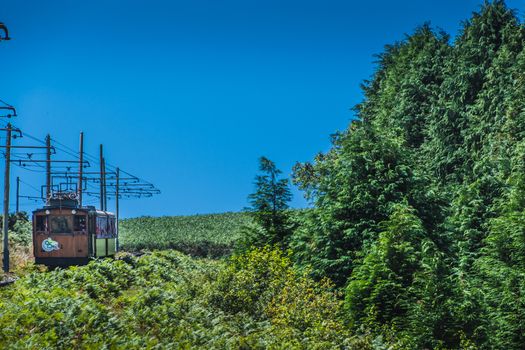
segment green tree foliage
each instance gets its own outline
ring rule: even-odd
[[[280,178],[281,172],[272,161],[265,157],[261,157],[259,168],[261,174],[257,175],[255,179],[255,185],[256,189],[254,193],[249,195],[250,206],[247,210],[250,212],[257,227],[251,228],[246,228],[245,245],[249,246],[251,244],[259,246],[279,244],[280,245],[286,246],[289,238],[293,230],[293,227],[288,210],[288,204],[292,197],[289,187],[289,181],[285,178]]]
[[[310,265],[319,276],[328,276],[339,285],[343,285],[364,252],[371,247],[381,231],[380,223],[388,219],[394,204],[406,201],[419,212],[424,225],[433,226],[440,217],[439,199],[434,193],[425,190],[425,184],[430,180],[423,174],[415,171],[411,155],[397,139],[392,139],[380,133],[363,122],[354,122],[348,132],[334,137],[334,146],[330,152],[318,155],[314,163],[299,164],[295,165],[295,174],[294,181],[314,199],[315,208],[306,219],[293,240],[292,245],[297,261],[302,265]]]
[[[346,297],[346,304],[350,317],[352,325],[369,325],[373,327],[384,324],[401,325],[405,323],[408,309],[415,300],[409,293],[409,287],[412,285],[415,273],[420,270],[422,242],[425,238],[425,231],[420,220],[415,214],[413,209],[405,205],[396,205],[389,219],[381,225],[384,229],[362,263],[353,272],[347,288]]]
[[[22,211],[22,212],[15,213],[9,214],[8,219],[8,228],[9,230],[13,230],[16,223],[19,222],[28,222],[29,218],[27,213]],[[0,229],[3,229],[3,216],[4,215],[0,214]]]
[[[525,142],[521,142],[516,148],[515,155],[511,161],[512,171],[509,180],[510,190],[497,204],[498,215],[489,221],[489,230],[482,253],[475,263],[477,285],[484,291],[483,298],[485,305],[487,316],[484,326],[492,333],[489,339],[490,346],[512,349],[522,347],[525,342],[525,306],[523,302],[523,293],[525,286]]]
[[[386,46],[384,53],[378,55],[378,66],[372,81],[365,82],[363,88],[366,99],[360,104],[355,107],[358,117],[362,120],[378,127],[383,132],[394,138],[398,138],[404,145],[410,148],[419,148],[425,141],[429,120],[429,116],[439,97],[440,87],[444,79],[443,68],[451,49],[448,44],[449,36],[443,32],[435,33],[428,24],[424,24],[402,42]]]
[[[525,186],[523,160],[525,156],[525,26],[502,0],[486,1],[463,26],[455,40],[425,24],[402,41],[385,47],[385,51],[378,56],[377,68],[371,79],[363,85],[364,99],[355,109],[358,120],[351,123],[348,129],[334,135],[332,149],[307,163],[297,164],[294,170],[294,180],[314,206],[302,218],[300,226],[291,238],[292,260],[318,278],[329,277],[339,286],[345,286],[345,302],[348,320],[354,329],[362,328],[397,339],[405,348],[522,348],[524,343],[525,312],[523,305],[525,246],[524,234]]]
[[[9,230],[9,238],[10,244],[27,247],[31,244],[32,240],[32,226],[31,222],[25,219],[18,219],[13,225],[12,229]]]
[[[8,218],[8,232],[10,244],[25,247],[30,245],[32,237],[32,225],[26,212],[17,212],[19,213],[10,214]],[[3,222],[2,215],[0,215],[0,230],[2,230]]]

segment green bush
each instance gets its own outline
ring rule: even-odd
[[[328,282],[317,283],[297,272],[282,252],[266,248],[249,251],[246,255],[234,256],[227,262],[194,259],[175,251],[160,251],[138,257],[123,254],[116,260],[98,260],[84,266],[42,273],[34,272],[22,277],[14,284],[0,290],[0,348],[13,349],[74,349],[113,348],[140,349],[145,348],[168,349],[176,348],[237,349],[256,348],[285,349],[370,348],[371,339],[354,337],[345,329],[341,316],[341,302]]]
[[[9,230],[9,238],[10,244],[27,247],[27,246],[31,245],[32,241],[32,227],[31,222],[18,220],[14,225],[12,230]]]

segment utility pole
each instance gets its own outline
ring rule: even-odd
[[[99,161],[100,165],[100,209],[104,211],[104,194],[105,196],[104,190],[104,186],[103,179],[105,176],[104,172],[103,159],[103,146],[104,145],[100,144],[100,157]]]
[[[104,197],[104,211],[107,211],[107,193],[106,176],[106,167],[105,158],[103,158],[103,179]]]
[[[9,256],[8,235],[9,213],[9,197],[10,183],[9,179],[10,173],[10,164],[11,146],[12,126],[9,122],[5,130],[7,135],[6,136],[5,168],[4,185],[3,219],[3,269],[5,273],[9,272]],[[2,23],[0,23],[0,28],[4,33],[4,37],[0,37],[0,40],[10,40],[10,39],[7,27]],[[16,117],[16,110],[12,107],[8,105],[7,109],[13,110]],[[10,116],[8,114],[8,119]]]
[[[19,213],[19,199],[20,195],[19,191],[20,187],[20,179],[17,175],[16,182],[16,213]]]
[[[119,186],[120,170],[118,166],[116,169],[116,195],[115,199],[116,203],[116,250],[118,253],[119,249]]]
[[[7,132],[6,139],[5,167],[4,184],[4,191],[3,214],[3,269],[5,273],[9,272],[9,256],[8,235],[9,213],[9,201],[10,179],[10,166],[11,144],[12,125],[8,122],[6,132]]]
[[[79,206],[81,209],[82,205],[82,201],[83,181],[83,153],[84,155],[83,148],[83,139],[84,133],[80,131],[79,152],[79,168],[78,189],[77,187],[78,195],[78,200]]]
[[[48,203],[50,199],[51,195],[51,138],[49,134],[46,137],[46,199],[45,199],[47,204]]]

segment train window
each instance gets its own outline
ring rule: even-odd
[[[100,216],[102,217],[97,217],[96,222],[96,230],[97,238],[111,238],[115,237],[115,222],[114,218],[103,216],[105,217]]]
[[[114,218],[110,218],[108,221],[109,227],[109,232],[111,232],[111,235],[114,236],[116,232],[115,225],[115,220]]]
[[[36,218],[36,231],[46,231],[47,229],[47,217],[43,215],[37,215]]]
[[[71,233],[71,216],[57,215],[58,216],[54,216],[50,217],[50,221],[51,231],[53,233]]]
[[[96,233],[98,237],[99,238],[103,238],[106,236],[107,232],[107,218],[105,217],[97,217],[96,220]]]
[[[74,218],[74,231],[85,231],[86,227],[86,216],[84,215],[75,215]]]

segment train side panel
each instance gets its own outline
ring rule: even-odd
[[[92,222],[94,226],[94,234],[92,235],[93,257],[102,257],[113,256],[116,251],[116,237],[115,216],[110,213],[102,211],[96,211],[94,220]]]

